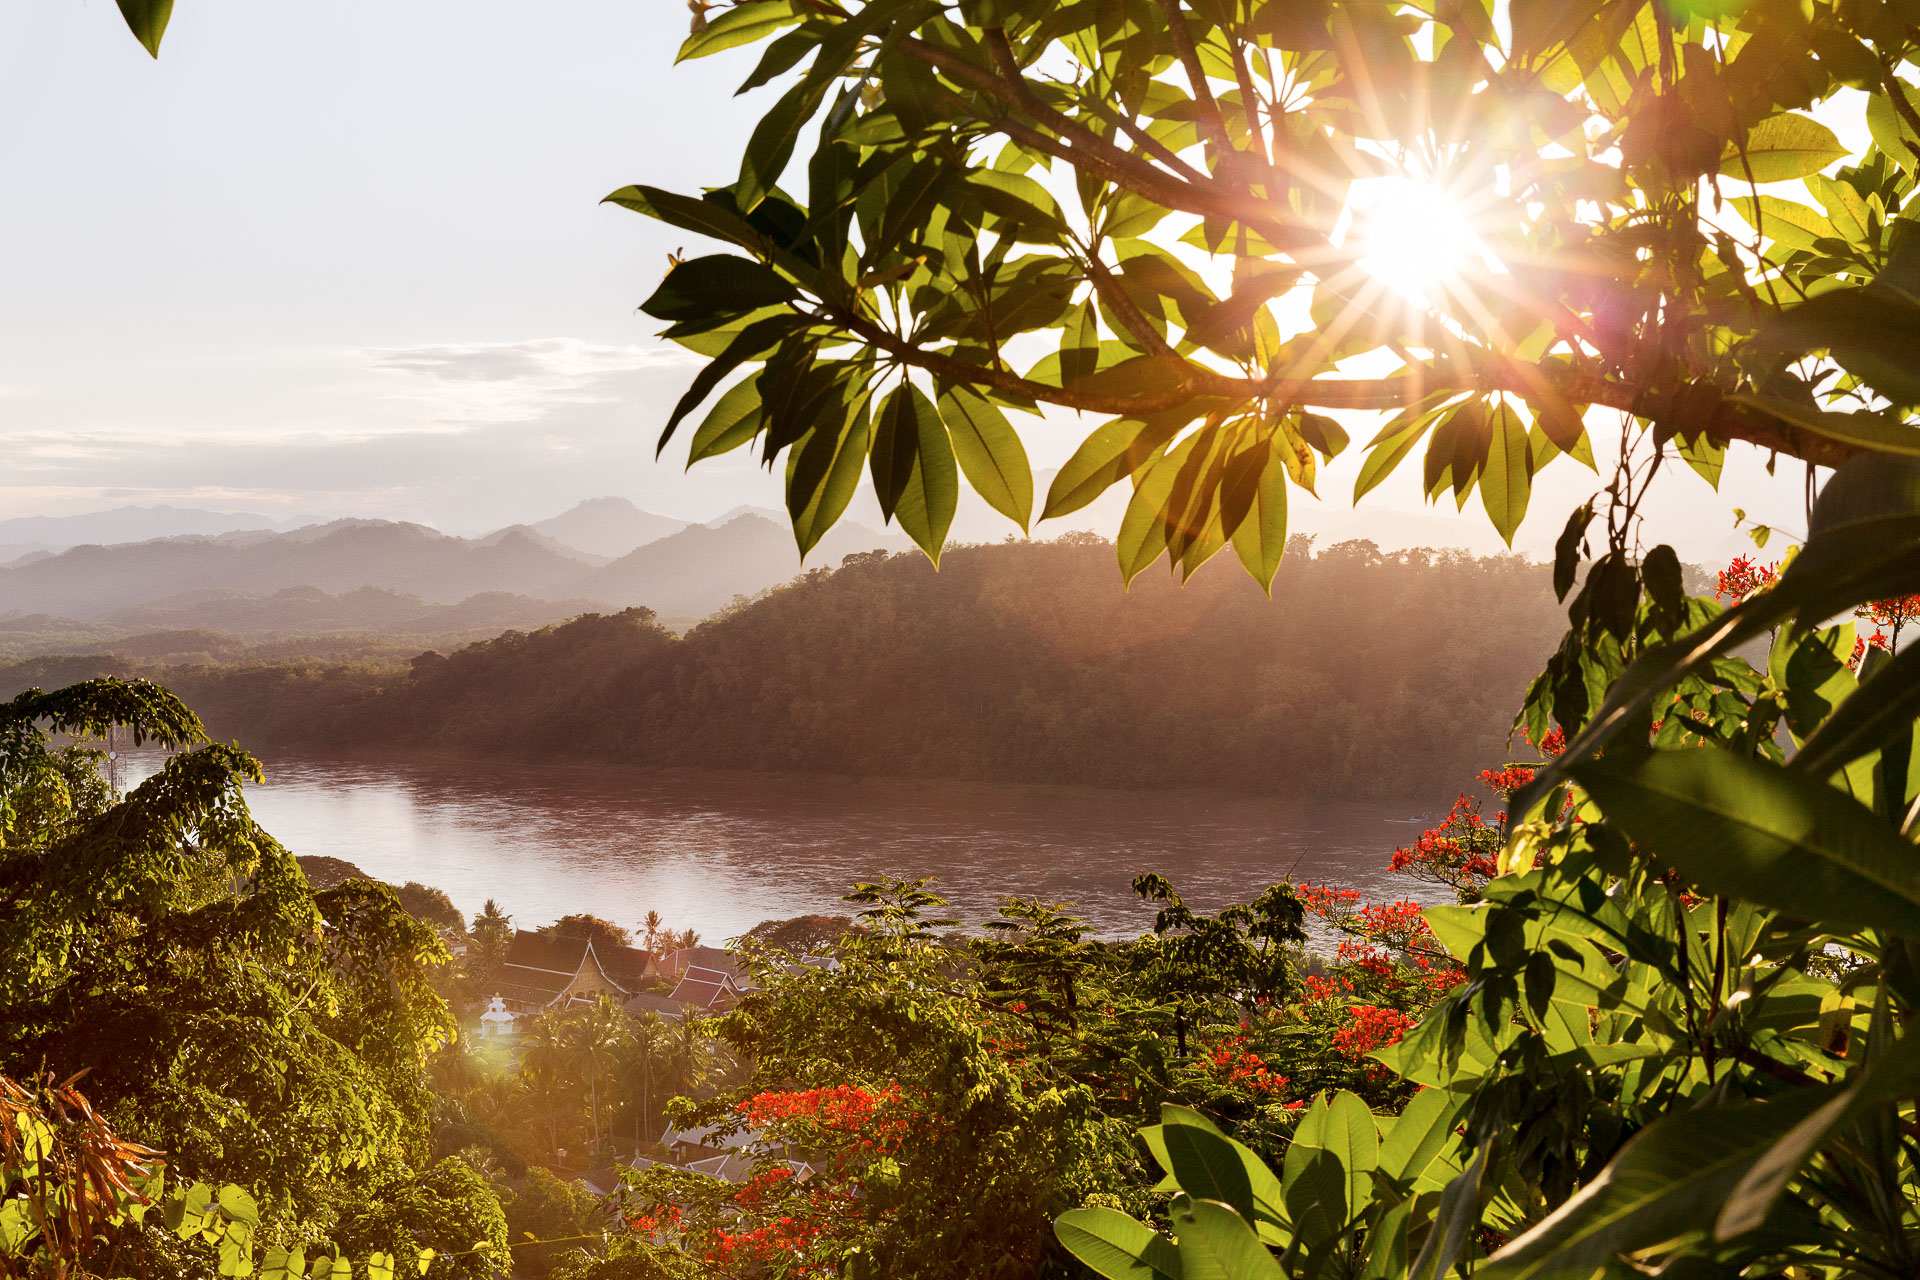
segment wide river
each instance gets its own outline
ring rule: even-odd
[[[1011,894],[1073,904],[1104,935],[1130,935],[1150,927],[1152,912],[1129,889],[1133,875],[1152,870],[1166,875],[1192,904],[1209,908],[1249,898],[1277,879],[1329,881],[1383,897],[1417,896],[1418,887],[1386,868],[1391,851],[1417,834],[1416,809],[1166,791],[1122,792],[1069,788],[712,773],[447,759],[363,760],[277,758],[266,761],[267,781],[247,791],[260,823],[297,854],[341,858],[390,883],[417,880],[442,889],[469,915],[492,897],[525,928],[584,911],[630,926],[650,909],[713,942],[738,935],[764,919],[849,911],[837,898],[859,880],[932,876],[959,916],[977,924]],[[135,753],[123,782],[132,783],[158,767],[157,757]]]

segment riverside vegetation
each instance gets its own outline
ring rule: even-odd
[[[1109,954],[1045,904],[1011,904],[1000,936],[953,948],[924,885],[864,885],[838,968],[779,969],[721,1028],[746,1082],[687,1106],[754,1136],[755,1173],[739,1188],[649,1170],[631,1177],[603,1254],[567,1259],[581,1276],[1017,1276],[1094,1273],[1116,1280],[1275,1280],[1298,1277],[1910,1276],[1920,1270],[1920,1052],[1918,648],[1861,636],[1855,619],[1910,618],[1920,589],[1919,238],[1908,210],[1920,148],[1912,74],[1920,17],[1910,0],[1516,3],[936,0],[752,0],[696,14],[685,58],[762,45],[748,86],[782,85],[729,184],[692,196],[636,185],[614,201],[732,248],[678,259],[644,309],[711,361],[670,417],[669,434],[709,397],[692,456],[751,446],[783,471],[799,545],[814,546],[869,474],[885,511],[938,560],[961,478],[1022,525],[1033,513],[1032,475],[1007,412],[1050,403],[1102,418],[1051,487],[1053,512],[1127,482],[1133,495],[1113,548],[1128,579],[1163,557],[1187,574],[1227,547],[1263,587],[1280,569],[1288,498],[1350,441],[1326,410],[1392,414],[1366,448],[1362,493],[1422,449],[1422,488],[1517,527],[1541,466],[1594,461],[1587,416],[1620,420],[1622,441],[1592,499],[1568,515],[1553,569],[1569,630],[1521,702],[1518,724],[1549,758],[1497,770],[1506,816],[1435,834],[1402,858],[1457,885],[1457,903],[1387,912],[1332,974],[1295,957],[1311,909],[1342,913],[1336,896],[1281,883],[1230,916],[1196,916],[1158,876],[1138,882],[1163,908],[1153,936]],[[104,797],[33,728],[132,721],[185,744],[192,725],[154,689],[96,685],[10,709],[9,803],[39,817],[8,841],[8,964],[49,1044],[77,1017],[114,1012],[180,1057],[133,1054],[95,1069],[126,1086],[124,1130],[288,1206],[273,1229],[329,1240],[329,1274],[495,1257],[488,1195],[431,1197],[422,1082],[443,1015],[412,968],[432,942],[380,889],[308,889],[237,803],[248,762],[218,745],[187,752],[129,798]],[[250,1201],[197,1186],[155,1224],[45,1156],[44,1127],[87,1125],[77,1103],[52,1099],[6,1149],[10,1184],[55,1189],[7,1201],[10,1263],[68,1273],[137,1234],[205,1271],[208,1231],[244,1273]],[[1640,543],[1648,488],[1682,463],[1712,478],[1734,448],[1807,467],[1808,535],[1771,578],[1690,596],[1671,548]],[[1370,274],[1366,236],[1337,236],[1353,183],[1383,173],[1425,185],[1430,220],[1467,194],[1479,245],[1410,296]],[[254,1046],[259,1115],[297,1121],[273,1144],[193,1071],[203,1055]],[[1872,143],[1854,154],[1808,111],[1863,107]],[[122,0],[152,48],[169,5]],[[1321,1031],[1306,1016],[1325,981],[1343,1020]],[[475,1241],[430,1257],[404,1251],[412,1239]],[[1226,1087],[1195,1084],[1224,1047]]]
[[[920,555],[859,554],[726,611],[677,639],[642,609],[503,636],[395,669],[335,664],[155,668],[88,658],[35,660],[0,669],[0,687],[58,683],[98,674],[146,674],[182,694],[218,735],[259,747],[330,752],[402,748],[613,760],[641,764],[1126,786],[1201,786],[1251,791],[1431,799],[1456,785],[1459,760],[1499,755],[1512,707],[1557,634],[1548,574],[1522,559],[1416,551],[1383,554],[1361,541],[1318,549],[1299,539],[1274,585],[1279,610],[1242,579],[1216,573],[1181,590],[1161,581],[1112,590],[1110,543],[1075,535],[1063,541],[953,549],[937,575]],[[1441,704],[1426,692],[1444,684],[1460,694]]]

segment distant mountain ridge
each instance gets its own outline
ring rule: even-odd
[[[159,505],[150,507],[126,506],[109,510],[71,515],[19,517],[0,520],[0,549],[22,544],[54,550],[89,544],[108,545],[190,535],[209,535],[251,529],[274,529],[279,523],[272,517],[256,513],[226,513]]]
[[[595,556],[613,559],[687,528],[688,522],[642,510],[623,497],[602,497],[581,502],[566,512],[531,525],[533,530],[558,542]]]
[[[666,617],[699,617],[786,581],[802,568],[789,528],[759,514],[741,515],[715,527],[688,524],[643,511],[622,499],[599,499],[537,524],[509,526],[478,538],[461,538],[415,523],[350,518],[288,530],[242,529],[105,545],[87,544],[0,567],[0,619],[40,615],[92,624],[206,592],[268,599],[268,613],[277,594],[305,588],[335,596],[367,589],[417,597],[427,605],[448,606],[492,593],[608,610],[643,605]],[[903,537],[843,522],[817,547],[807,563],[833,565],[850,552],[906,546]],[[664,528],[666,533],[614,555],[562,541],[550,531],[557,528],[583,534],[599,548],[619,548],[628,539]]]

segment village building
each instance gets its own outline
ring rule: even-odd
[[[640,948],[595,944],[591,939],[517,930],[496,979],[496,994],[509,1012],[527,1013],[564,1008],[575,1002],[590,1001],[604,996],[623,1004],[660,978],[659,966],[652,953]]]

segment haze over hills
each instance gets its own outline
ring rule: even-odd
[[[624,498],[604,497],[585,501],[563,513],[529,526],[535,531],[558,542],[595,556],[613,559],[686,528],[688,522],[642,510]],[[713,523],[724,523],[727,517],[723,516]]]
[[[0,568],[0,611],[7,648],[51,652],[39,643],[103,643],[145,629],[203,629],[235,634],[331,634],[354,629],[425,634],[415,622],[390,611],[358,621],[326,621],[312,611],[313,598],[346,598],[369,589],[442,609],[480,597],[517,599],[502,627],[541,625],[587,610],[647,606],[675,625],[687,625],[734,600],[786,581],[802,568],[790,531],[775,513],[741,515],[713,526],[688,524],[641,510],[623,499],[600,499],[534,525],[509,526],[478,538],[460,538],[418,524],[351,518],[281,531],[260,527],[105,545],[84,544]],[[843,521],[808,558],[809,565],[833,565],[850,552],[907,546],[904,537]],[[557,538],[555,528],[593,544],[585,549]]]
[[[252,529],[273,529],[277,523],[272,517],[255,513],[226,513],[159,505],[146,507],[132,506],[66,516],[32,516],[0,520],[0,546],[31,544],[55,550],[86,544],[110,544],[198,534],[209,535]]]

